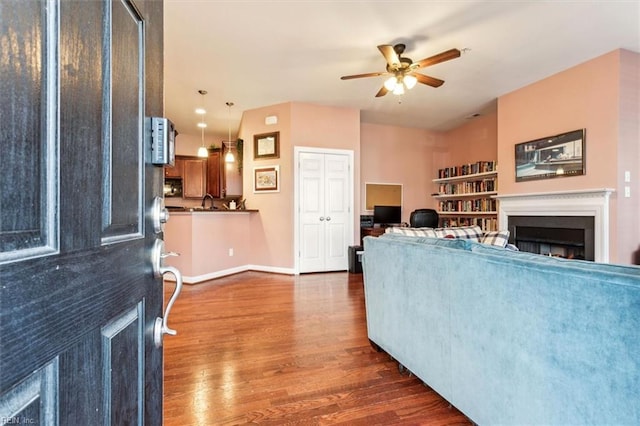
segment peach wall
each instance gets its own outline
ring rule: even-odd
[[[620,54],[620,83],[619,87],[620,95],[619,103],[620,119],[617,184],[620,191],[617,208],[618,214],[617,220],[618,226],[618,249],[620,253],[630,253],[631,262],[640,265],[640,133],[640,54],[622,50]],[[631,197],[627,198],[623,197],[625,186],[629,186]],[[624,171],[629,171],[631,182],[625,182],[624,176]]]
[[[179,257],[169,257],[165,259],[165,264],[178,268],[182,273],[186,282],[197,282],[240,271],[245,270],[250,263],[250,250],[251,244],[250,219],[258,213],[240,212],[228,212],[224,213],[208,212],[196,212],[192,213],[172,212],[169,220],[165,226],[164,236],[166,243],[166,250],[180,253]],[[231,256],[229,250],[234,251]]]
[[[611,203],[611,223],[610,258],[612,262],[629,263],[632,255],[631,246],[638,243],[637,225],[638,209],[637,192],[634,198],[624,201],[625,209],[632,212],[636,222],[632,224],[627,214],[619,215],[620,182],[622,170],[619,163],[624,161],[627,168],[635,172],[637,186],[638,166],[638,106],[629,106],[635,98],[632,94],[621,98],[621,91],[635,93],[636,100],[638,91],[637,63],[638,54],[618,50],[589,61],[498,98],[498,162],[500,169],[498,181],[500,195],[512,194],[601,188],[608,187],[616,190]],[[515,183],[514,144],[582,128],[586,128],[586,175]],[[635,230],[634,241],[622,242],[619,246],[617,235],[630,227]],[[621,126],[624,122],[625,135],[621,134]],[[620,79],[623,67],[625,78]]]
[[[253,264],[276,271],[289,272],[294,271],[294,168],[293,147],[298,146],[354,150],[354,162],[358,165],[360,134],[360,115],[358,110],[298,103],[285,103],[246,111],[243,114],[239,137],[245,140],[243,182],[243,194],[247,201],[247,207],[261,211],[251,219],[251,258]],[[270,166],[277,164],[280,168],[280,193],[253,194],[253,167],[258,166]],[[274,159],[253,160],[253,138],[255,134],[269,133],[279,131],[280,147],[280,158]],[[275,116],[279,119],[276,125],[265,125],[266,116]],[[356,202],[359,202],[359,194],[355,194]],[[358,176],[356,169],[356,181]]]
[[[498,119],[497,112],[492,112],[472,119],[467,123],[455,129],[449,131],[444,134],[444,139],[449,152],[449,159],[455,159],[452,164],[445,164],[440,167],[446,167],[455,166],[478,161],[497,161],[498,156],[497,151],[497,143]]]
[[[552,76],[498,98],[498,158],[500,166],[499,185],[501,194],[526,193],[610,187],[615,187],[615,165],[617,161],[618,117],[618,53],[614,52]],[[582,128],[586,128],[586,175],[522,182],[515,182],[514,144]]]
[[[437,169],[442,166],[448,157],[447,149],[443,144],[443,136],[439,133],[421,129],[362,123],[361,128],[361,180],[360,189],[362,196],[359,206],[361,214],[372,214],[365,210],[365,183],[390,183],[403,185],[403,221],[408,223],[410,214],[414,210],[420,208],[435,208],[436,202],[430,195],[433,191],[431,180],[437,176]]]

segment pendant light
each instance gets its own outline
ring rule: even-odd
[[[202,97],[202,106],[195,110],[197,114],[201,115],[201,120],[198,124],[198,126],[201,130],[201,147],[198,148],[197,156],[204,158],[208,157],[208,151],[204,143],[204,130],[208,125],[204,122],[206,111],[204,108],[204,96],[208,92],[205,90],[199,90],[198,92]]]
[[[232,146],[231,135],[230,137],[231,117],[231,107],[235,104],[232,102],[226,102],[227,107],[228,105],[229,111],[228,130],[227,151],[227,152],[225,156],[225,162],[228,163],[232,163],[236,160],[231,150]]]

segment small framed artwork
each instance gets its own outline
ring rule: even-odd
[[[561,177],[585,175],[585,128],[574,131],[521,143],[515,145],[515,162],[516,168],[515,172],[516,182]]]
[[[254,135],[254,160],[263,159],[279,158],[279,132],[270,133]]]
[[[254,193],[280,192],[279,183],[279,167],[277,164],[276,166],[254,167]]]

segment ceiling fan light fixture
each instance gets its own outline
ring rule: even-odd
[[[417,78],[415,76],[411,75],[406,75],[405,77],[404,75],[403,81],[407,89],[411,89],[415,86],[417,82]]]
[[[396,88],[397,84],[397,78],[394,76],[389,78],[384,82],[384,86],[387,90],[392,91]]]
[[[402,95],[405,93],[404,86],[401,82],[400,84],[396,84],[395,88],[393,90],[393,94],[396,95]]]

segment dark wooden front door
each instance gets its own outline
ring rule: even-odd
[[[162,115],[162,1],[123,1],[0,0],[0,259],[0,424],[94,425],[162,424],[162,352],[153,343],[153,328],[156,317],[162,316],[162,282],[151,273],[151,249],[162,234],[154,231],[149,214],[153,198],[161,193],[162,169],[148,162],[149,137],[145,117]]]

